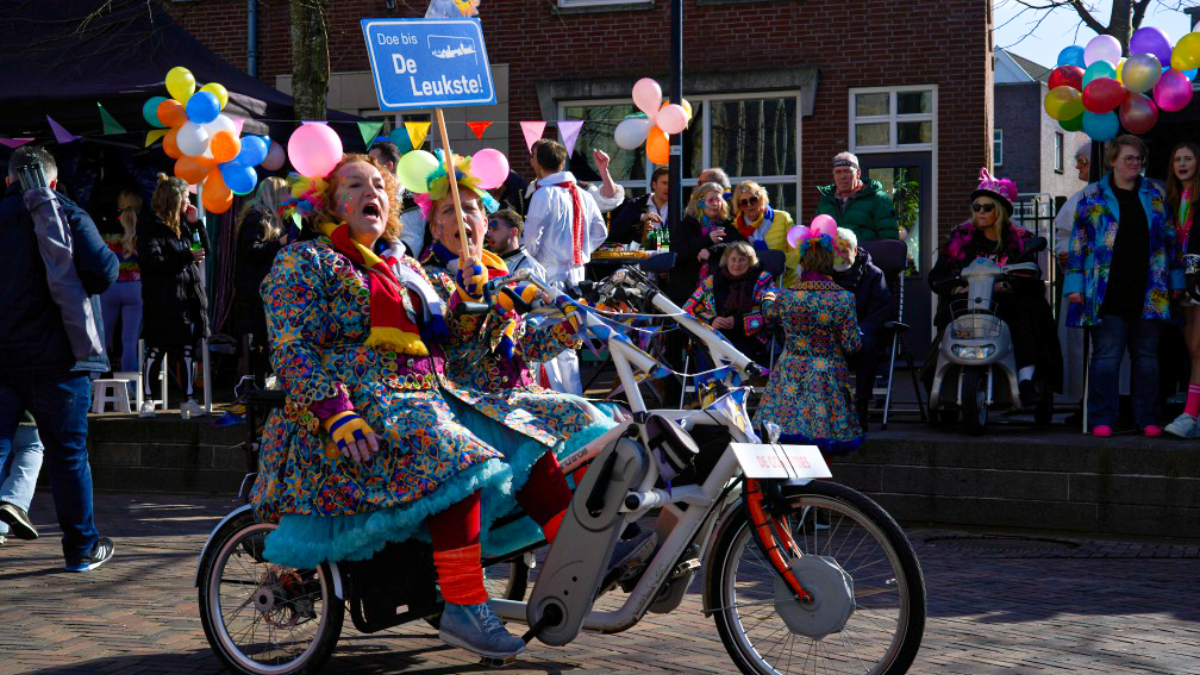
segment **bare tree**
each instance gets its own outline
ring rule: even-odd
[[[1023,8],[1010,21],[1030,12],[1045,12],[1016,44],[1030,36],[1050,13],[1061,8],[1072,10],[1077,14],[1080,20],[1080,27],[1085,26],[1100,35],[1110,35],[1119,41],[1124,51],[1128,52],[1129,39],[1133,32],[1139,28],[1149,7],[1154,0],[1112,0],[1112,6],[1105,24],[1099,18],[1099,3],[1094,0],[1010,0]],[[1184,3],[1179,0],[1157,0],[1168,9],[1179,9]]]
[[[300,120],[324,120],[325,116],[330,68],[328,41],[327,15],[329,0],[290,0],[290,38],[293,67],[292,91],[295,114]]]

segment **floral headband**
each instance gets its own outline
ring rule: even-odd
[[[444,198],[449,191],[450,184],[445,167],[443,150],[437,149],[431,157],[436,158],[436,167],[426,175],[424,185],[405,185],[414,195],[414,199],[420,210],[422,217],[426,222],[430,221],[434,203]],[[456,181],[459,185],[467,188],[479,198],[486,213],[490,214],[499,209],[500,205],[480,184],[481,180],[471,173],[471,158],[452,155]],[[430,153],[418,150],[414,151],[430,155]]]
[[[279,215],[285,219],[297,214],[304,218],[310,217],[322,209],[325,203],[325,195],[330,184],[319,177],[306,177],[294,172],[289,174],[287,181],[290,189],[291,198],[282,202],[278,209]]]

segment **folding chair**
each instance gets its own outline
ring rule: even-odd
[[[894,309],[893,315],[894,319],[885,323],[885,330],[891,333],[891,344],[889,356],[887,382],[881,429],[886,431],[889,418],[893,387],[893,379],[897,355],[903,356],[909,369],[917,401],[918,411],[923,422],[928,418],[917,374],[911,353],[907,346],[905,337],[909,327],[904,321],[905,282],[902,275],[907,265],[907,247],[904,242],[897,240],[878,241],[860,242],[859,247],[870,254],[875,265],[880,268],[892,293]]]

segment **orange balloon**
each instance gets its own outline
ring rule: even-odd
[[[213,166],[201,158],[190,156],[183,156],[176,160],[174,169],[175,175],[190,184],[197,184],[204,181]]]
[[[162,124],[174,129],[179,127],[188,121],[186,110],[182,104],[173,99],[166,99],[159,104],[156,111],[157,117]]]
[[[210,146],[214,159],[219,162],[227,162],[232,160],[237,156],[240,151],[240,140],[232,132],[226,131],[219,131],[212,138]]]
[[[170,129],[163,139],[163,148],[165,153],[169,158],[178,159],[184,156],[177,144],[178,127]]]
[[[233,194],[225,184],[217,169],[213,169],[209,173],[204,183],[202,193],[202,202],[206,210],[213,213],[223,213],[231,207],[233,200]]]
[[[659,165],[665,165],[669,163],[669,140],[667,134],[656,126],[651,129],[646,141],[646,156],[653,163]]]

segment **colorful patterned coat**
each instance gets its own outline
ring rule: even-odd
[[[772,422],[781,426],[783,441],[816,445],[824,452],[847,452],[861,445],[862,435],[853,403],[844,353],[860,350],[862,343],[855,316],[855,300],[853,294],[840,288],[831,280],[801,281],[792,288],[780,290],[776,300],[767,300],[762,304],[765,320],[782,324],[786,337],[783,353],[775,365],[760,408],[755,417],[755,425]]]
[[[262,287],[273,347],[272,360],[287,395],[285,408],[272,414],[264,431],[260,473],[252,497],[258,517],[275,523],[284,515],[348,516],[390,510],[389,530],[404,529],[471,493],[499,481],[511,481],[500,451],[481,440],[458,411],[468,405],[474,418],[489,419],[548,449],[563,439],[561,434],[585,427],[591,421],[575,406],[534,412],[513,407],[501,397],[457,386],[443,375],[444,362],[440,346],[428,343],[429,357],[408,357],[364,345],[369,330],[367,285],[353,264],[323,239],[296,243],[282,250]],[[381,451],[368,462],[358,463],[341,457],[310,408],[344,396],[381,438]],[[452,341],[469,339],[453,312],[446,318]],[[410,318],[419,323],[421,313],[409,292],[403,296]],[[400,263],[424,275],[418,263],[405,257]]]
[[[753,299],[757,310],[742,315],[742,328],[747,336],[753,336],[765,345],[770,337],[763,329],[765,325],[762,309],[764,295],[777,291],[773,277],[769,272],[761,272],[758,276],[753,293]],[[716,306],[714,283],[715,276],[710,276],[702,280],[682,309],[709,324],[719,316]]]
[[[1092,326],[1100,323],[1100,312],[1105,296],[1119,221],[1118,202],[1111,190],[1111,172],[1096,183],[1087,186],[1076,210],[1064,285],[1064,296],[1080,292],[1084,297],[1084,304],[1068,303],[1068,326]],[[1170,320],[1170,291],[1185,288],[1181,246],[1165,210],[1163,193],[1150,180],[1141,179],[1138,194],[1147,218],[1151,254],[1142,319]]]

